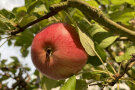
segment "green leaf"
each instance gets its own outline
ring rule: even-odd
[[[97,8],[99,7],[98,3],[94,0],[90,0],[90,1],[87,0],[86,2],[90,5],[94,7],[98,7]]]
[[[88,79],[88,80],[92,79],[96,80],[100,80],[101,76],[100,72],[94,72],[88,71],[90,72],[84,72],[82,75],[83,80],[84,79]]]
[[[15,47],[16,46],[21,46],[20,52],[21,51],[23,57],[26,57],[27,56],[29,51],[28,52],[28,48],[31,44],[34,37],[33,33],[29,30],[24,30],[26,31],[22,32],[20,36],[16,37]]]
[[[36,6],[38,2],[39,1],[34,1],[30,3],[27,9],[28,14],[29,13],[33,11]]]
[[[81,31],[78,27],[78,31],[81,43],[82,43],[82,45],[87,53],[92,56],[95,56],[95,53],[94,50],[95,52],[94,43],[91,39],[90,36],[87,35],[87,32],[83,32],[81,28]]]
[[[116,5],[125,3],[127,0],[111,0],[111,3]]]
[[[89,31],[88,31],[91,36],[92,36],[93,40],[94,40],[98,43],[101,48],[105,48],[112,44],[119,36],[114,36],[110,33],[105,30],[100,26],[97,24],[93,24],[89,25]]]
[[[107,56],[105,50],[101,47],[99,45],[95,44],[95,47],[96,51],[100,57],[101,57],[103,61],[106,61]],[[100,60],[100,62],[101,62],[101,61]]]
[[[110,33],[105,30],[100,26],[97,24],[92,24],[86,19],[80,19],[77,23],[79,27],[80,29],[81,27],[81,30],[85,31],[89,37],[91,37],[95,43],[100,44],[98,45],[102,48],[105,48],[112,44],[118,37],[119,36],[114,36]]]
[[[101,3],[105,5],[108,5],[109,4],[109,0],[100,0]]]
[[[4,34],[5,32],[5,30],[1,29],[0,30],[0,35]]]
[[[76,78],[77,77],[73,76],[69,78],[66,83],[62,86],[60,90],[75,90],[76,86]]]
[[[29,30],[24,30],[26,31],[22,32],[20,36],[16,37],[15,47],[16,46],[23,46],[23,45],[27,46],[31,45],[32,41],[34,37],[33,33]]]
[[[58,81],[57,80],[53,80],[46,77],[44,77],[44,81],[48,90],[52,90],[51,89],[56,87]]]
[[[14,13],[5,9],[1,10],[0,9],[0,14],[4,16],[6,18],[11,19],[15,18],[15,17]]]
[[[9,20],[5,18],[0,17],[0,21],[4,23],[6,22],[9,23]]]
[[[27,10],[25,6],[23,6],[21,7],[15,8],[11,11],[14,12],[16,14],[16,18],[15,18],[18,22],[19,24],[23,18],[27,15]]]
[[[126,9],[121,10],[123,11],[119,10],[116,12],[114,12],[109,15],[111,19],[118,22],[122,22],[122,24],[124,24],[128,25],[130,20],[134,18],[135,17],[135,13],[134,9],[130,8],[124,8]]]
[[[25,0],[25,5],[27,6],[31,4],[31,3],[35,1],[36,0]]]
[[[98,66],[102,64],[100,60],[97,56],[89,56],[88,59],[87,63],[92,64],[94,66]]]
[[[135,6],[135,0],[126,0],[126,2],[130,4]]]
[[[13,56],[9,57],[14,60],[15,63],[18,63],[19,62],[17,57]]]
[[[20,26],[24,26],[33,21],[36,19],[36,16],[27,16],[23,17],[23,18],[19,24]]]
[[[25,6],[20,7],[16,8],[15,12],[16,11],[18,13],[23,12],[21,11],[27,12],[27,10]]]
[[[48,0],[49,5],[56,4],[60,2],[62,0]]]
[[[135,54],[135,46],[130,46],[132,47],[127,48],[126,52],[124,52],[126,53],[120,56],[116,56],[115,59],[117,62],[121,62],[125,60],[129,60],[132,56],[131,56],[134,52]]]
[[[91,56],[95,56],[94,42],[92,40],[89,35],[87,31],[87,28],[83,28],[83,25],[79,23],[76,23],[76,21],[74,21],[70,15],[66,13],[69,19],[75,26],[76,30],[77,30],[79,35],[80,41],[86,52]]]
[[[128,54],[123,54],[125,55],[117,56],[116,55],[115,59],[117,62],[121,62],[125,60],[128,60],[132,57]]]
[[[1,14],[0,15],[0,21],[3,23],[8,23],[12,25],[13,26],[17,25],[11,20],[7,18]]]
[[[3,34],[7,31],[5,30],[10,30],[10,27],[8,23],[3,23],[5,22],[0,21],[0,34]]]
[[[64,81],[65,80],[61,80],[57,81],[59,80],[55,80],[45,77],[47,76],[43,76],[40,72],[40,76],[42,89],[44,88],[44,90],[47,90],[45,89],[50,90],[53,88],[56,88],[57,86],[62,84]]]
[[[135,68],[133,67],[127,72],[133,77],[135,77]]]
[[[22,52],[22,57],[26,57],[28,55],[29,51],[27,50],[28,48],[28,46],[22,46],[20,50],[21,54]]]
[[[38,1],[34,1],[31,3],[30,4],[27,8],[27,12],[29,13],[33,12],[35,8],[40,6],[42,3],[40,0],[36,0]]]
[[[11,46],[12,45],[12,41],[10,40],[8,40],[8,46]]]
[[[105,48],[112,44],[119,36],[111,36],[101,41],[99,45],[100,47]]]
[[[35,7],[34,11],[32,12],[38,13],[38,14],[43,16],[45,13],[46,11],[47,13],[47,10],[45,6],[46,5],[41,4],[43,5],[38,6],[40,7]]]
[[[1,64],[6,65],[4,64],[8,61],[5,59],[3,60],[1,60]],[[1,57],[1,53],[0,55]]]
[[[130,90],[135,90],[135,80],[134,82],[133,78],[125,78],[126,83],[130,88]]]
[[[3,75],[2,80],[3,81],[7,80],[8,78],[9,80],[9,77],[5,75]]]
[[[78,79],[76,82],[76,89],[74,90],[87,90],[87,85],[86,80],[84,80]]]
[[[95,49],[97,53],[95,54],[101,57],[100,58],[101,58],[103,62],[105,62],[107,57],[106,53],[103,48],[102,49],[99,45],[95,43]],[[88,62],[86,63],[92,64],[94,66],[98,66],[102,64],[101,60],[98,58],[100,57],[94,56],[89,56],[88,58]]]
[[[25,67],[23,68],[27,71],[28,71],[32,70],[28,67]]]

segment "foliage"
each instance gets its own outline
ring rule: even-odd
[[[22,88],[27,89],[37,89],[41,88],[45,90],[50,90],[58,87],[62,90],[86,90],[88,87],[88,85],[97,85],[102,88],[108,86],[112,86],[116,83],[125,83],[130,87],[128,88],[134,89],[135,79],[135,69],[129,61],[134,56],[130,56],[135,52],[135,43],[128,40],[128,38],[113,34],[105,27],[100,25],[91,18],[91,21],[88,21],[81,11],[75,8],[69,8],[65,10],[61,11],[57,14],[47,19],[45,19],[29,27],[24,31],[14,36],[10,36],[10,32],[17,29],[17,28],[22,27],[35,20],[45,15],[50,11],[49,7],[54,4],[59,3],[66,0],[25,0],[25,5],[21,7],[17,7],[10,11],[4,9],[0,10],[0,41],[4,40],[8,43],[8,47],[12,45],[19,47],[23,58],[27,57],[30,52],[28,48],[30,47],[33,39],[35,35],[39,32],[45,27],[50,24],[58,22],[62,22],[72,24],[76,29],[79,35],[82,44],[89,56],[88,62],[79,74],[75,76],[70,77],[67,81],[63,80],[55,81],[57,80],[53,80],[41,75],[36,69],[32,76],[28,73],[31,69],[28,67],[22,65],[16,56],[11,56],[12,62],[7,63],[8,59],[0,59],[0,89],[4,90],[6,89],[18,89]],[[135,0],[82,0],[94,7],[100,8],[107,17],[125,27],[134,31],[135,29]],[[11,86],[11,88],[8,86],[8,80],[11,79],[15,81]],[[1,47],[6,44],[2,43],[0,46]],[[127,78],[122,74],[127,74]],[[131,69],[128,71],[127,67]],[[36,78],[32,78],[33,75]],[[124,78],[120,79],[120,76]],[[127,70],[126,72],[123,70]]]

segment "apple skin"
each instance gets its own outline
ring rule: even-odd
[[[83,67],[86,63],[88,58],[88,54],[85,51],[80,42],[79,36],[75,30],[75,28],[70,25],[63,23],[56,23],[50,25],[44,29],[39,33],[35,36],[33,42],[32,41],[31,54],[32,60],[36,68],[42,73],[49,78],[57,80],[60,80],[65,79],[73,75],[78,73]]]
[[[124,54],[123,50],[122,52],[121,50],[118,54],[118,56],[120,56]]]

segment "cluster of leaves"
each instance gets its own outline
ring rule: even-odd
[[[11,78],[20,83],[12,84],[12,87],[19,88],[23,86],[23,88],[27,88],[31,89],[38,88],[46,88],[49,90],[56,87],[60,86],[62,90],[86,90],[88,87],[88,85],[95,83],[102,87],[102,85],[110,82],[114,80],[114,76],[124,71],[124,64],[131,58],[130,54],[135,53],[135,46],[134,42],[128,41],[128,39],[122,39],[119,35],[115,35],[109,32],[107,28],[99,25],[93,20],[89,21],[85,18],[83,14],[79,10],[74,8],[70,8],[60,12],[56,15],[47,19],[41,21],[27,28],[24,32],[20,33],[15,36],[9,36],[10,31],[17,30],[18,26],[22,27],[26,25],[30,22],[35,20],[43,16],[50,11],[49,9],[50,5],[58,3],[65,0],[25,0],[25,5],[21,7],[14,8],[11,12],[4,9],[0,11],[0,40],[5,39],[8,43],[9,46],[13,44],[15,46],[21,47],[20,52],[22,53],[22,57],[27,57],[29,52],[28,48],[30,47],[35,34],[36,34],[45,27],[50,24],[57,22],[63,22],[71,24],[76,28],[80,38],[80,40],[87,53],[90,55],[88,61],[86,65],[77,77],[80,79],[76,79],[75,76],[71,77],[68,81],[62,80],[58,81],[49,79],[44,76],[40,75],[40,73],[36,70],[34,74],[37,78],[28,80],[29,76],[28,74],[24,78],[23,75],[30,70],[22,66],[16,57],[11,57],[14,61],[8,64],[5,64],[7,60],[1,60],[0,65],[0,70],[3,72],[0,75],[0,89],[2,83],[2,89],[8,88],[7,83],[3,84],[3,82]],[[133,21],[135,17],[135,4],[134,0],[82,0],[94,7],[100,8],[106,15],[106,16],[110,18],[116,22],[130,29],[134,30],[135,28]],[[130,77],[121,79],[121,82],[125,82],[131,89],[135,89],[135,87],[131,85],[135,83],[134,79],[135,75],[135,70],[133,66],[130,71],[126,74]],[[119,56],[120,52],[123,52],[123,55]],[[2,38],[6,36],[8,38]],[[19,84],[23,82],[23,85]],[[99,85],[98,82],[102,82]],[[103,64],[106,63],[106,65]]]
[[[28,73],[30,70],[30,68],[26,66],[22,66],[19,61],[17,57],[13,56],[11,57],[12,61],[9,63],[7,59],[5,59],[1,60],[0,65],[0,89],[3,90],[9,90],[13,89],[11,90],[18,89],[23,89],[21,88],[28,89],[33,89],[38,88],[40,87],[37,81],[37,79],[31,79],[31,78]]]

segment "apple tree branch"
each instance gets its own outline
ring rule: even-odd
[[[60,11],[66,9],[70,7],[79,9],[85,16],[88,20],[92,20],[91,19],[95,20],[95,21],[109,29],[109,31],[115,34],[122,36],[128,37],[131,41],[135,41],[135,32],[124,27],[116,23],[110,19],[106,17],[100,9],[93,7],[86,3],[80,0],[67,0],[69,1],[62,2],[58,4],[56,4],[51,7],[50,8],[50,12],[48,13],[44,16],[34,21],[33,21],[22,27],[19,27],[18,25],[17,29],[11,32],[11,35],[16,35],[18,33],[22,32],[27,28],[30,26],[35,24],[41,21],[42,20],[46,19],[57,14]]]
[[[133,57],[129,60],[128,61],[123,69],[125,70],[123,72],[119,74],[117,72],[113,77],[115,78],[111,80],[110,78],[110,81],[105,81],[104,83],[102,82],[97,83],[88,85],[91,86],[98,85],[102,86],[102,89],[101,90],[105,89],[103,88],[109,86],[114,86],[114,84],[115,84],[128,72],[133,66],[134,64],[135,66],[135,54],[130,55]]]

